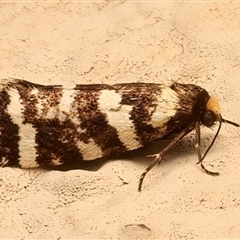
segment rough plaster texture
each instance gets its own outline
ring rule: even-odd
[[[63,83],[107,83],[143,81],[147,82],[168,83],[173,81],[198,84],[218,96],[221,102],[223,116],[240,123],[239,109],[240,43],[240,3],[186,2],[126,2],[122,1],[84,2],[1,2],[0,4],[0,51],[1,57],[0,74],[1,78],[15,77],[46,84]],[[0,170],[0,238],[5,239],[9,238],[28,239],[144,239],[240,238],[240,193],[239,130],[225,124],[218,139],[206,159],[206,166],[222,172],[219,177],[208,176],[196,165],[197,157],[194,151],[194,143],[190,137],[182,141],[172,153],[168,155],[159,167],[155,167],[145,179],[142,193],[137,192],[138,178],[150,161],[144,157],[145,152],[141,152],[129,160],[120,159],[108,162],[97,171],[72,170],[67,172],[38,170],[26,170],[6,168]],[[207,131],[203,136],[204,145],[208,144],[215,131]]]

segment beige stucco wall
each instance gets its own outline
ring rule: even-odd
[[[223,116],[240,123],[239,97],[240,87],[240,3],[186,2],[133,2],[115,1],[89,2],[0,2],[0,78],[14,77],[45,84],[100,83],[132,82],[141,81],[161,83],[168,83],[173,81],[198,84],[217,96],[221,103]],[[142,152],[127,161],[123,159],[108,162],[96,172],[77,170],[65,172],[37,170],[26,170],[6,168],[0,170],[0,237],[4,239],[8,238],[69,239],[77,238],[94,239],[158,239],[162,238],[177,239],[202,238],[240,238],[240,170],[239,129],[224,124],[220,135],[205,161],[208,167],[220,171],[221,175],[217,177],[207,176],[196,164],[197,158],[192,137],[182,141],[171,154],[167,156],[160,166],[153,169],[145,179],[142,193],[136,192],[139,177],[149,163]],[[216,129],[205,132],[204,145],[208,144]]]

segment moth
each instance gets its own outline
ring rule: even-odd
[[[156,164],[160,162],[170,149],[186,135],[195,129],[196,135],[196,149],[198,157],[198,162],[206,173],[214,175],[219,173],[207,170],[203,164],[203,160],[214,143],[219,133],[222,123],[227,123],[239,128],[239,124],[222,118],[217,99],[209,95],[207,91],[200,87],[192,84],[186,84],[174,83],[168,86],[152,83],[127,83],[110,85],[104,84],[76,85],[72,86],[52,85],[46,86],[17,79],[3,80],[0,84],[0,166],[18,166],[24,168],[29,168],[64,165],[74,162],[88,161],[112,155],[117,155],[140,148],[154,141],[170,136],[171,140],[163,150],[149,157],[153,158],[152,162],[141,175],[138,188],[141,191],[143,181],[146,175]],[[211,143],[202,156],[200,141],[200,126],[212,127],[219,121],[219,127]]]

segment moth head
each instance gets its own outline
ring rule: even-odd
[[[219,121],[220,122],[222,118],[221,118],[219,102],[218,101],[215,97],[210,97],[207,102],[205,110],[202,115],[201,118],[201,120],[202,124],[208,127],[211,127],[217,122],[215,121]]]
[[[202,124],[208,127],[212,127],[217,121],[220,122],[220,127],[222,122],[230,124],[234,126],[239,127],[240,125],[234,122],[222,118],[220,110],[219,102],[216,97],[212,96],[208,99],[205,110],[202,115],[201,118],[201,120]]]
[[[219,104],[218,100],[214,97],[210,97],[208,101],[207,102],[205,110],[202,115],[200,120],[202,124],[208,127],[212,127],[217,121],[219,122],[219,126],[217,131],[213,139],[212,140],[211,144],[210,144],[202,157],[199,162],[202,162],[205,157],[213,145],[220,131],[222,124],[223,123],[227,123],[232,125],[236,127],[239,127],[240,125],[236,123],[225,119],[221,116]]]

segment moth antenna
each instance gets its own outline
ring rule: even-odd
[[[217,131],[211,143],[207,149],[203,156],[199,161],[198,164],[202,162],[213,145],[220,131],[222,124],[223,123],[227,123],[232,125],[236,127],[239,127],[240,125],[236,123],[222,118],[222,117],[219,113],[219,126]]]
[[[222,122],[227,123],[236,127],[240,127],[240,125],[237,123],[233,122],[229,120],[223,119],[222,117]]]
[[[216,139],[220,131],[222,124],[223,119],[222,118],[220,114],[219,117],[220,118],[219,121],[219,126],[217,131],[211,143],[207,149],[202,157],[197,164],[201,163],[204,159],[209,151],[212,147],[215,142]]]

